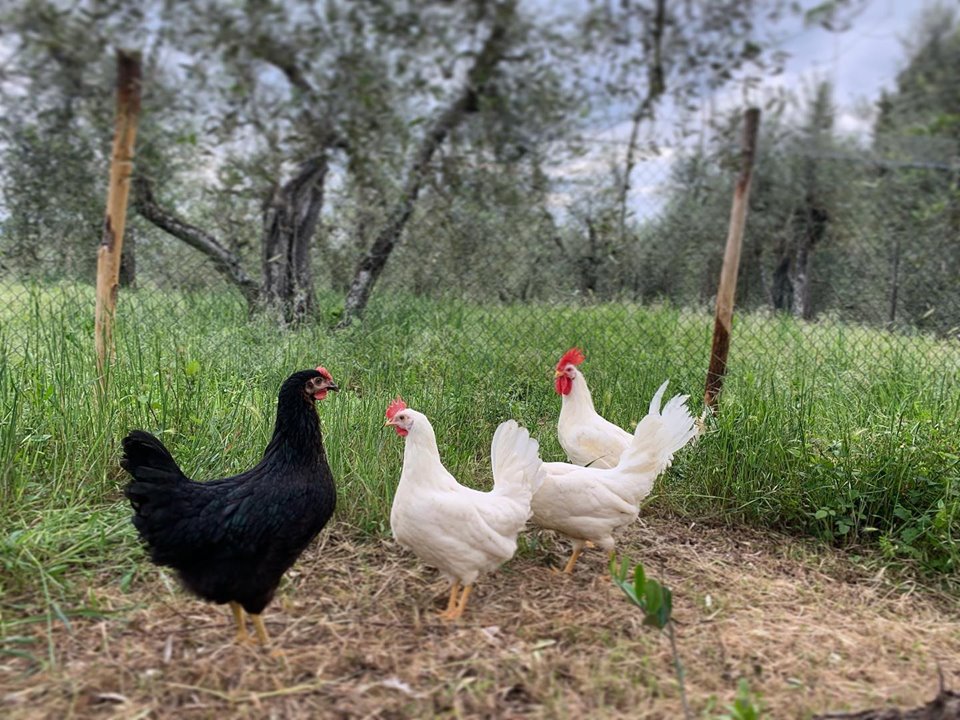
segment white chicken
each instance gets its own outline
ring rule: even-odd
[[[629,445],[633,437],[630,433],[608,421],[597,413],[594,407],[591,394],[584,377],[577,367],[585,359],[581,349],[574,347],[562,356],[556,367],[555,376],[555,388],[563,400],[557,428],[559,441],[570,462],[576,465],[594,468],[612,468],[616,466],[622,453]]]
[[[531,515],[531,500],[544,475],[537,442],[513,420],[499,424],[492,441],[491,458],[494,486],[491,492],[481,492],[460,485],[442,464],[433,428],[425,415],[410,408],[398,397],[386,410],[386,425],[393,426],[398,434],[405,437],[403,467],[391,511],[391,528],[397,543],[413,552],[425,563],[438,569],[452,584],[448,604],[441,617],[448,620],[458,619],[464,612],[473,584],[481,572],[492,570],[513,557],[517,547],[517,536]]]
[[[638,516],[640,503],[651,491],[656,477],[670,466],[674,454],[697,435],[696,422],[686,406],[687,396],[675,396],[660,411],[661,402],[668,383],[664,382],[652,399],[648,414],[638,424],[629,445],[614,468],[583,467],[559,462],[543,463],[547,475],[532,499],[533,522],[540,527],[557,531],[573,540],[573,552],[564,570],[571,574],[584,545],[591,542],[610,552],[612,558],[615,545],[613,535],[616,530],[633,522]]]

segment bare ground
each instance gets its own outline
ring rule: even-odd
[[[463,621],[450,625],[435,619],[446,599],[445,583],[390,541],[357,540],[345,526],[329,529],[300,561],[264,618],[284,656],[274,659],[257,648],[234,646],[229,611],[200,603],[179,591],[169,575],[149,566],[125,593],[113,577],[90,589],[85,606],[100,608],[99,616],[34,624],[17,634],[33,636],[33,643],[18,641],[23,655],[0,654],[0,715],[10,718],[221,718],[591,717],[681,718],[668,640],[646,626],[605,575],[605,556],[588,550],[572,578],[555,574],[550,567],[563,564],[565,546],[531,536],[529,549],[500,571],[480,581]],[[771,718],[802,718],[830,710],[922,705],[936,695],[938,663],[949,686],[960,686],[960,612],[955,599],[859,570],[834,551],[774,534],[693,524],[657,516],[645,518],[621,543],[622,554],[645,563],[649,573],[674,588],[679,646],[694,714],[723,713],[743,677],[761,696]]]

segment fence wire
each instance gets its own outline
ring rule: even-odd
[[[567,342],[628,362],[642,354],[646,367],[674,369],[682,357],[687,387],[702,383],[710,348],[714,299],[721,265],[737,158],[734,151],[710,155],[691,149],[642,155],[626,188],[616,170],[626,144],[607,141],[584,144],[558,160],[524,159],[509,163],[451,152],[437,160],[363,317],[351,332],[383,335],[387,357],[393,344],[416,342],[440,355],[457,353],[456,331],[482,337],[492,359],[502,353],[529,353],[531,361]],[[960,370],[960,150],[952,139],[889,138],[869,150],[814,146],[785,152],[770,141],[759,148],[741,263],[729,372],[768,374],[799,363],[809,375],[837,363],[864,374],[905,364],[954,377]],[[76,222],[82,214],[60,207],[7,215],[0,238],[0,351],[10,363],[28,358],[32,345],[49,340],[92,350],[95,269],[99,227]],[[213,362],[228,337],[239,338],[258,314],[206,256],[131,212],[117,313],[120,329],[153,326],[171,337],[205,341]],[[305,324],[334,326],[357,263],[386,221],[403,184],[398,176],[358,189],[346,173],[330,176],[310,259],[314,297]],[[211,204],[177,211],[224,243],[255,280],[263,275],[257,213],[229,214]],[[77,187],[77,206],[100,202],[102,187]],[[390,330],[411,322],[407,338]]]

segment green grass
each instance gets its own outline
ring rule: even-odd
[[[382,426],[383,408],[398,393],[433,419],[445,464],[463,481],[482,485],[488,481],[488,445],[497,423],[511,417],[532,429],[546,459],[562,458],[554,430],[560,403],[552,388],[552,367],[561,353],[575,343],[587,349],[586,373],[600,413],[625,427],[638,421],[656,387],[669,376],[672,391],[690,393],[698,413],[713,320],[705,313],[619,304],[587,306],[481,306],[393,296],[371,307],[365,322],[336,335],[319,326],[284,332],[264,319],[248,319],[240,303],[229,293],[186,294],[145,290],[122,292],[116,333],[117,351],[107,402],[97,400],[92,338],[93,289],[74,285],[31,287],[7,285],[0,295],[0,361],[0,593],[39,589],[54,599],[77,570],[123,578],[134,572],[141,556],[120,495],[125,478],[117,465],[119,441],[130,428],[141,427],[161,435],[188,474],[203,479],[239,471],[257,461],[272,428],[276,389],[290,372],[323,362],[344,389],[320,405],[328,452],[339,485],[339,516],[367,533],[385,533],[401,462],[402,442]],[[737,318],[721,414],[712,421],[712,433],[681,455],[652,500],[690,516],[710,516],[813,535],[841,544],[873,544],[891,558],[908,558],[932,572],[954,572],[960,562],[960,350],[956,342],[903,337],[829,321],[803,325],[791,319],[756,315]],[[337,297],[322,297],[321,306],[336,307]]]

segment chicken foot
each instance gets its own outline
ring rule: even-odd
[[[466,585],[463,588],[459,601],[454,609],[450,612],[442,614],[442,617],[447,620],[455,620],[460,618],[463,614],[470,594],[472,590],[472,585]]]
[[[448,604],[445,610],[439,613],[439,617],[442,619],[452,619],[453,614],[456,610],[460,585],[459,581],[454,581],[450,589]]]
[[[566,565],[563,572],[567,574],[572,574],[575,565],[585,546],[585,542],[581,540],[575,540],[573,546],[573,550],[571,556]]]
[[[264,646],[268,646],[270,643],[269,635],[263,622],[260,614],[250,614],[259,643]]]
[[[231,601],[229,604],[232,611],[236,626],[236,630],[235,643],[242,645],[249,644],[251,640],[247,632],[246,627],[243,607],[238,603]]]

